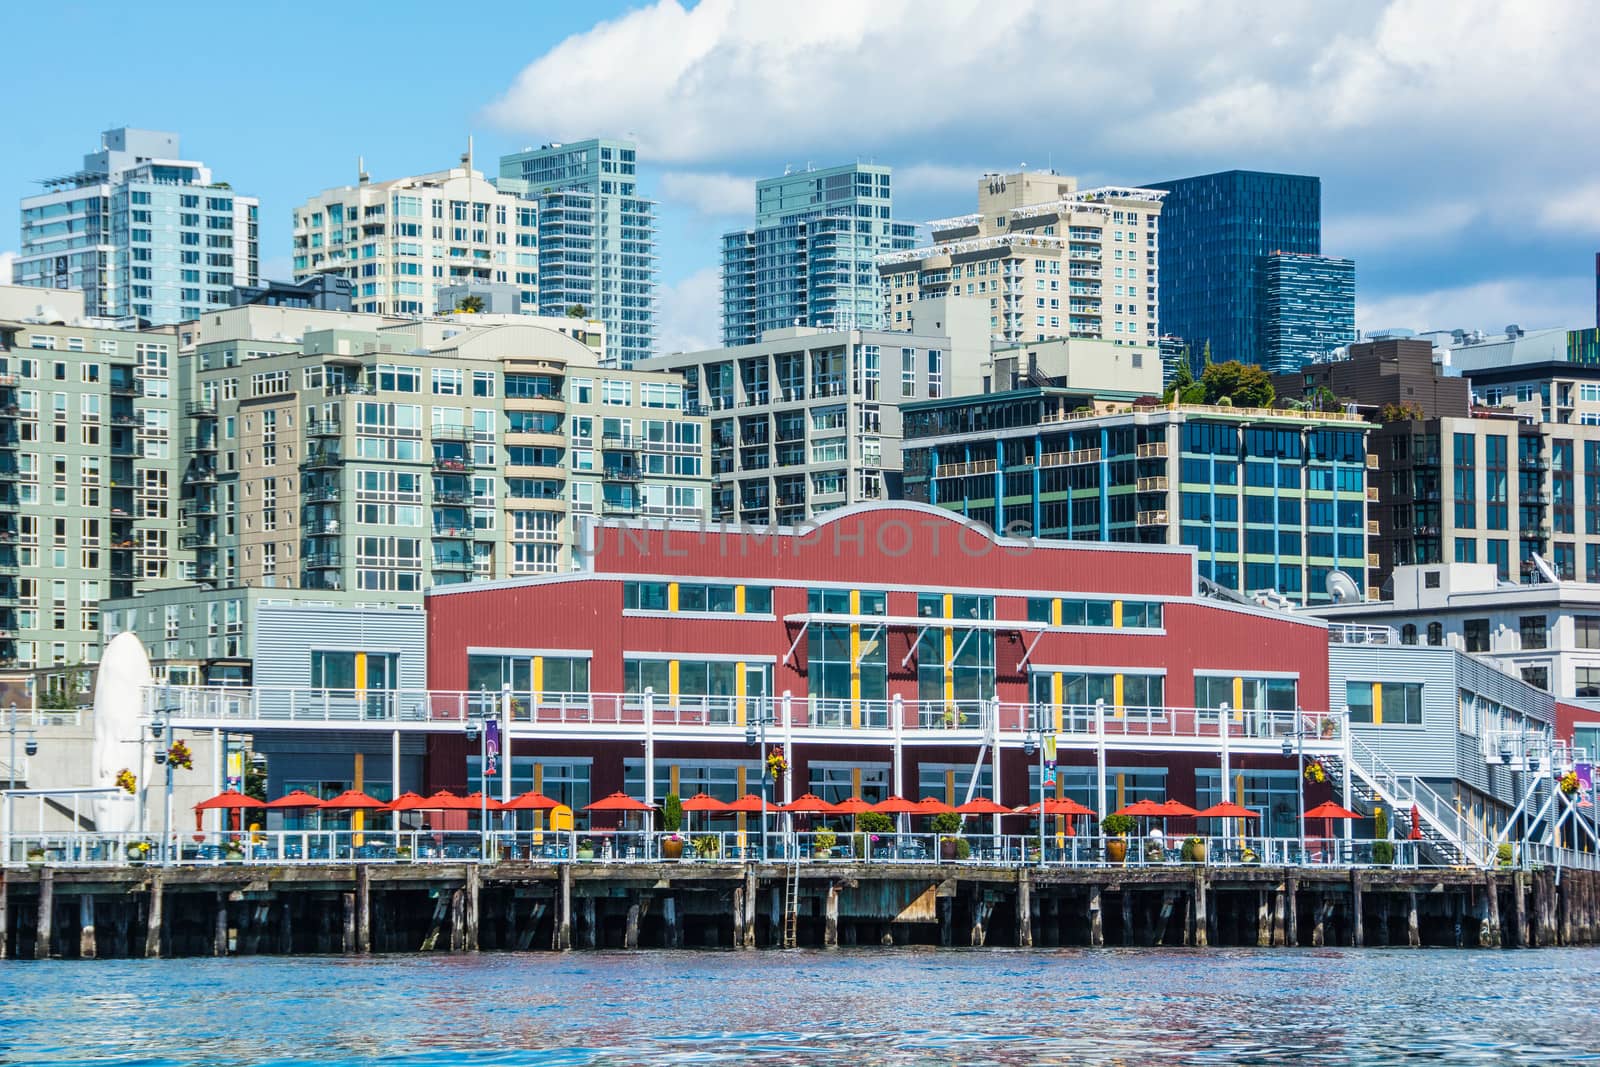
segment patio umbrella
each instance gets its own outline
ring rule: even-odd
[[[540,793],[531,791],[520,795],[502,804],[502,810],[511,811],[531,810],[536,811],[554,810],[561,803]]]
[[[729,804],[715,814],[758,814],[762,812],[764,804],[762,796],[755,794],[748,793]],[[765,801],[766,810],[776,810],[776,804],[772,801]]]
[[[835,813],[843,815],[857,816],[861,813],[875,811],[874,806],[858,797],[850,797],[834,805]]]
[[[428,809],[428,800],[418,793],[407,791],[390,802],[389,809],[393,812],[406,812]]]
[[[425,798],[423,804],[418,804],[414,810],[435,811],[465,810],[465,798],[445,790],[441,789]]]
[[[475,811],[484,810],[495,812],[502,810],[502,803],[491,796],[485,799],[481,791],[475,791],[462,798],[461,806],[463,810]]]
[[[335,797],[324,802],[323,808],[333,810],[347,810],[351,811],[362,810],[388,810],[388,804],[360,791],[352,789],[344,792]]]
[[[1196,817],[1199,813],[1195,808],[1172,799],[1166,799],[1160,806],[1163,817]]]
[[[929,816],[947,813],[952,813],[956,810],[954,806],[936,797],[926,796],[915,804],[911,811],[912,814]]]
[[[873,810],[882,813],[896,815],[918,811],[916,802],[910,801],[898,796],[891,796],[872,805]]]
[[[1231,801],[1225,801],[1195,813],[1197,817],[1208,818],[1259,818],[1259,813],[1236,803]]]
[[[619,791],[586,806],[583,810],[594,812],[643,812],[653,810],[653,806]]]
[[[322,807],[324,803],[321,799],[310,794],[303,790],[295,790],[277,799],[268,802],[263,806],[268,809],[277,810],[315,809]]]
[[[1305,812],[1304,820],[1321,819],[1327,820],[1338,819],[1354,820],[1362,818],[1360,814],[1346,809],[1331,801],[1327,801]]]
[[[1169,814],[1164,805],[1151,800],[1145,799],[1126,805],[1113,814],[1138,817],[1164,817]]]
[[[1083,805],[1069,798],[1046,798],[1043,802],[1045,816],[1066,816],[1071,817],[1087,815],[1091,817],[1095,813]],[[1019,815],[1032,815],[1037,816],[1040,812],[1040,804],[1036,803],[1014,809],[1009,813]]]
[[[987,797],[977,797],[958,806],[953,810],[963,815],[1005,815],[1013,813],[1011,809],[999,804]]]
[[[703,793],[681,801],[681,809],[686,813],[698,812],[709,813],[727,812],[730,807],[729,803]]]
[[[235,790],[230,790],[206,799],[195,805],[195,811],[221,809],[231,810],[265,808],[268,804],[255,798],[242,794]]]
[[[1418,805],[1414,803],[1411,810],[1411,828],[1407,838],[1410,840],[1422,840],[1424,836],[1421,828],[1420,819],[1420,813]]]
[[[779,806],[776,810],[789,814],[835,814],[837,810],[834,805],[811,793],[806,793],[787,804]]]

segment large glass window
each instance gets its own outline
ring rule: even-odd
[[[1422,683],[1346,682],[1346,703],[1351,722],[1390,725],[1422,725]]]

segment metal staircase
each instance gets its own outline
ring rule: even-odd
[[[797,858],[791,860],[786,871],[784,891],[784,916],[782,940],[782,948],[797,948],[797,928],[799,904],[799,881],[800,865]]]
[[[1390,769],[1371,748],[1357,738],[1350,737],[1352,802],[1367,815],[1380,805],[1389,809],[1392,825],[1397,814],[1409,815],[1414,806],[1421,816],[1423,847],[1434,861],[1457,866],[1489,866],[1494,851],[1492,842],[1446,799],[1415,775],[1402,775]],[[1320,757],[1331,776],[1343,777],[1344,759],[1337,755],[1325,755]]]

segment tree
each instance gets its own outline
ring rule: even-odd
[[[267,775],[263,764],[259,764],[254,753],[247,751],[243,753],[244,778],[242,791],[246,795],[264,802],[267,798]]]
[[[1266,371],[1261,367],[1243,364],[1236,360],[1206,366],[1202,376],[1205,402],[1214,404],[1226,397],[1234,407],[1270,407],[1276,395]]]
[[[484,302],[481,296],[469,295],[462,298],[457,302],[455,310],[461,313],[482,313],[484,309]]]
[[[1208,368],[1213,365],[1210,340],[1207,340],[1204,346],[1202,363],[1204,368]]]
[[[588,309],[579,303],[569,306],[566,313],[569,318],[579,319],[588,318]]]

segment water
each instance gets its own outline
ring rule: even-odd
[[[1600,1010],[1593,999],[1600,949],[1511,952],[1305,950],[971,951],[897,949],[853,952],[671,952],[403,957],[0,963],[0,1063],[70,1065],[397,1065],[804,1064],[1540,1064],[1600,1063]]]

